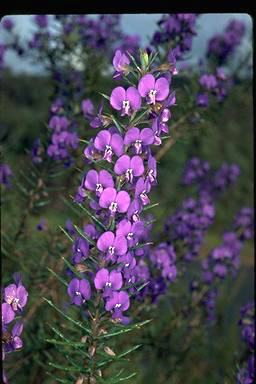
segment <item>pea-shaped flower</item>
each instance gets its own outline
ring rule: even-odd
[[[21,334],[23,330],[23,323],[20,321],[18,321],[14,326],[11,333],[12,337],[11,344],[8,349],[14,350],[22,348],[23,344],[23,343],[20,337],[19,337]]]
[[[87,300],[89,300],[91,296],[91,290],[89,282],[85,279],[80,280],[76,278],[75,278],[70,281],[70,282],[68,286],[68,293],[72,300],[72,304],[79,306]]]
[[[158,101],[162,101],[166,99],[169,93],[169,84],[167,79],[163,77],[158,78],[160,79],[155,80],[154,76],[151,74],[147,74],[143,76],[139,82],[138,87],[139,92],[142,97],[146,97],[147,103],[150,104],[155,104],[157,100]]]
[[[147,182],[148,180],[151,184],[155,184],[156,183],[157,171],[156,161],[154,157],[152,156],[151,155],[148,159],[148,171],[146,179]]]
[[[119,50],[118,49],[115,53],[113,60],[113,65],[116,70],[116,72],[114,76],[114,78],[120,77],[121,74],[125,74],[125,75],[129,73],[129,71],[127,68],[128,64],[129,66],[130,61],[127,55]]]
[[[133,181],[133,177],[135,176],[136,177],[141,176],[144,172],[144,168],[143,161],[140,156],[135,156],[131,158],[127,155],[122,155],[117,161],[114,167],[114,170],[117,175],[121,175],[125,174],[126,181],[130,183],[134,182]]]
[[[105,253],[106,253],[106,260],[110,260],[114,262],[116,261],[116,257],[122,255],[124,255],[127,251],[127,241],[125,237],[121,235],[119,236],[115,236],[113,232],[109,231],[107,231],[100,236],[97,242],[97,248],[101,251]]]
[[[98,175],[98,172],[94,170],[90,170],[87,174],[84,182],[84,186],[88,189],[92,191],[95,191],[97,196],[100,196],[104,188],[110,187],[114,187],[114,183],[113,179],[111,175],[108,171],[104,170],[101,170]]]
[[[126,91],[123,87],[119,86],[119,87],[114,88],[111,94],[110,99],[110,103],[113,108],[117,110],[121,110],[121,116],[128,115],[128,116],[132,115],[133,111],[137,110],[140,108],[141,104],[141,99],[140,95],[138,91],[135,87],[129,87]]]
[[[104,297],[106,297],[111,296],[113,291],[119,290],[122,286],[122,276],[121,272],[114,270],[113,269],[110,273],[106,268],[101,268],[96,274],[94,281],[95,288],[98,290],[104,289],[103,296]]]
[[[150,204],[150,200],[146,193],[148,193],[150,192],[151,186],[150,182],[148,180],[144,181],[143,177],[140,177],[137,182],[136,184],[135,191],[135,198],[140,200],[142,204],[142,205],[146,205]]]
[[[4,293],[4,298],[6,302],[7,303],[11,305],[13,310],[15,311],[20,310],[25,306],[27,301],[28,293],[23,285],[21,283],[17,288],[16,284],[11,284],[5,288]]]
[[[82,258],[83,259],[86,259],[88,255],[89,249],[89,244],[84,238],[80,237],[78,237],[75,241],[72,247],[73,255],[73,262],[76,264],[80,262]]]
[[[112,162],[112,158],[114,152],[118,157],[122,155],[123,151],[123,140],[121,136],[119,134],[115,133],[112,135],[109,131],[105,130],[101,130],[97,135],[94,141],[94,146],[98,151],[103,152],[104,152],[104,156],[103,157],[106,161],[111,162]]]
[[[122,213],[124,213],[127,211],[130,204],[130,198],[129,194],[125,191],[121,191],[117,192],[115,188],[113,188],[109,187],[109,188],[104,189],[100,197],[99,203],[100,207],[109,209],[111,216],[115,216],[116,212]]]
[[[143,234],[144,230],[144,225],[142,221],[138,221],[132,224],[129,220],[125,219],[122,219],[117,225],[116,236],[121,235],[125,236],[128,242],[128,247],[135,245],[141,235]]]
[[[124,139],[124,144],[127,145],[134,145],[136,152],[137,155],[142,153],[142,146],[145,145],[149,145],[153,143],[154,141],[154,134],[153,130],[149,128],[145,128],[140,131],[138,128],[134,127],[135,128],[130,128],[127,132]]]
[[[121,292],[113,292],[113,294],[111,298],[106,302],[105,309],[108,311],[114,310],[114,316],[112,317],[120,317],[122,316],[122,312],[127,310],[129,308],[130,304],[128,293],[124,291],[119,291]]]

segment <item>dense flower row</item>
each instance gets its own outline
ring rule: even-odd
[[[197,35],[196,34],[195,26],[197,18],[200,15],[194,14],[170,14],[168,15],[164,15],[158,22],[159,29],[155,32],[151,41],[151,46],[158,46],[165,43],[168,43],[170,48],[174,49],[177,59],[182,59],[183,55],[191,49],[193,36]]]
[[[167,131],[167,123],[170,117],[169,107],[175,103],[175,94],[170,92],[168,79],[160,75],[156,76],[147,73],[140,77],[137,85],[126,88],[119,86],[113,89],[109,99],[109,106],[118,111],[120,119],[115,120],[115,125],[105,129],[110,123],[111,118],[107,115],[102,115],[103,105],[98,115],[97,125],[103,128],[84,150],[84,155],[91,164],[98,165],[106,169],[97,170],[91,169],[84,175],[75,199],[80,204],[88,201],[90,210],[101,222],[105,229],[102,234],[95,225],[88,225],[83,229],[86,239],[81,236],[75,236],[72,252],[72,264],[82,271],[81,263],[86,262],[94,255],[97,259],[96,266],[89,267],[84,279],[80,280],[74,277],[69,284],[68,293],[74,305],[81,305],[95,295],[97,291],[101,293],[105,301],[105,309],[112,312],[112,317],[121,319],[125,323],[129,319],[122,314],[130,307],[129,293],[136,294],[136,285],[150,278],[148,267],[144,260],[149,248],[147,241],[149,234],[150,224],[143,214],[143,210],[150,204],[149,192],[157,181],[157,165],[151,147],[161,145],[161,133]],[[166,276],[174,275],[173,267],[166,264],[164,271]],[[90,111],[90,101],[86,100],[84,107],[87,116]],[[68,223],[69,231],[73,231],[72,226]],[[114,69],[118,69],[116,63],[114,59]],[[96,118],[91,114],[92,121]],[[141,123],[142,115],[145,122]],[[115,58],[120,53],[116,51]]]
[[[243,340],[246,344],[247,354],[246,365],[240,368],[237,374],[237,384],[252,384],[255,380],[254,348],[255,344],[255,306],[253,302],[250,302],[241,308],[240,313],[241,317],[239,321],[239,324],[241,328],[241,335]]]
[[[23,329],[23,323],[20,319],[12,326],[12,330],[9,329],[10,323],[14,320],[16,316],[20,316],[23,312],[23,310],[27,302],[28,293],[23,285],[21,280],[21,276],[19,273],[15,273],[13,277],[14,277],[15,284],[11,284],[4,288],[3,287],[2,300],[3,300],[2,305],[2,360],[4,360],[6,355],[7,354],[16,350],[22,348],[23,343],[20,337]],[[7,384],[7,378],[3,370],[3,382]]]
[[[229,58],[233,55],[237,47],[240,43],[245,33],[245,24],[242,22],[234,19],[227,25],[223,33],[217,34],[210,39],[208,44],[207,53],[207,57],[215,59],[217,61],[218,65],[222,65],[226,63]]]

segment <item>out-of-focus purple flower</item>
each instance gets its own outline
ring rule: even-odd
[[[2,20],[2,24],[3,28],[7,30],[7,31],[11,31],[13,29],[14,25],[14,23],[12,19],[6,17]]]
[[[48,16],[46,15],[36,15],[34,19],[36,24],[41,28],[46,28],[48,25]]]
[[[36,164],[41,163],[43,159],[42,158],[41,156],[44,152],[44,150],[41,144],[40,138],[36,138],[36,140],[35,140],[31,150],[32,162]]]
[[[71,219],[67,219],[65,225],[66,228],[69,234],[73,235],[77,232],[76,231],[72,223],[72,220]]]
[[[121,110],[121,116],[125,116],[126,115],[131,116],[133,112],[139,109],[141,105],[141,99],[140,95],[138,91],[135,87],[129,87],[126,91],[123,87],[119,86],[119,87],[114,88],[111,94],[110,99],[110,103],[113,108],[117,110]]]
[[[68,293],[72,300],[72,304],[74,304],[78,306],[80,306],[85,303],[85,302],[91,298],[91,288],[89,283],[88,280],[84,279],[80,280],[76,278],[75,278],[70,281],[68,288]]]
[[[1,164],[0,167],[0,184],[4,185],[6,188],[10,188],[11,186],[10,177],[11,179],[12,173],[10,166],[7,164]]]
[[[89,243],[84,239],[82,237],[78,237],[74,242],[72,248],[73,253],[73,257],[72,260],[74,264],[80,263],[82,261],[80,260],[84,260],[88,257],[89,247]]]
[[[36,230],[42,231],[46,231],[48,227],[47,228],[47,223],[46,219],[42,218],[39,223],[38,223],[36,228],[38,229]]]
[[[196,102],[197,106],[202,107],[208,107],[209,103],[209,101],[208,94],[206,93],[198,93],[197,95]]]

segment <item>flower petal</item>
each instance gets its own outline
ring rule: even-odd
[[[125,145],[129,145],[133,143],[137,140],[139,140],[140,136],[140,130],[138,128],[134,127],[135,128],[130,128],[125,135],[124,142]]]
[[[122,281],[122,276],[121,272],[120,272],[113,270],[110,273],[109,277],[110,283],[111,281],[112,287],[115,291],[116,290],[120,289],[122,287],[123,279]]]
[[[131,160],[131,168],[133,169],[133,173],[135,177],[140,176],[144,173],[144,167],[142,158],[139,156],[134,156]]]
[[[108,282],[109,278],[109,273],[107,269],[106,268],[102,268],[97,272],[94,280],[94,284],[96,289],[101,289],[105,287],[106,282]]]
[[[114,171],[117,175],[121,175],[125,173],[126,171],[130,166],[130,157],[127,155],[123,155],[117,160],[115,165],[114,167]]]
[[[97,171],[93,170],[90,170],[86,175],[86,180],[85,178],[84,186],[88,189],[92,191],[95,191],[96,187],[97,182],[98,184],[98,179],[99,179]]]
[[[111,94],[110,99],[110,103],[113,108],[117,110],[119,110],[121,109],[123,105],[123,101],[125,100],[126,93],[124,88],[120,86],[115,88],[114,88]]]
[[[116,237],[114,243],[115,251],[116,255],[120,256],[121,255],[125,254],[127,251],[127,239],[123,236],[121,235]]]
[[[114,182],[112,176],[109,172],[105,170],[101,170],[99,173],[99,183],[105,188],[110,187],[114,187]]]
[[[90,284],[87,279],[83,279],[81,280],[80,281],[80,285],[79,290],[81,293],[84,299],[88,300],[89,298],[90,300],[91,294],[91,289]]]
[[[112,246],[114,242],[115,238],[114,232],[108,231],[104,233],[99,237],[99,238],[97,242],[97,247],[100,251],[104,252],[105,251],[110,247],[108,246]]]
[[[94,147],[100,151],[104,151],[107,144],[108,145],[109,145],[111,138],[111,133],[106,130],[101,130],[97,135],[94,141]]]
[[[138,86],[138,90],[141,96],[144,97],[148,94],[150,90],[154,90],[155,88],[155,79],[153,75],[151,74],[147,74],[143,76],[139,82]]]
[[[129,194],[125,191],[119,191],[116,197],[117,208],[118,212],[123,213],[127,211],[129,207],[130,203],[130,198]]]
[[[117,194],[116,189],[111,187],[107,187],[109,188],[104,189],[102,193],[101,194],[99,202],[100,207],[104,208],[108,208],[111,203],[111,202],[115,202]]]
[[[130,103],[131,107],[133,110],[137,110],[140,108],[141,104],[141,97],[137,89],[138,88],[133,87],[129,87],[126,92],[126,98]]]
[[[118,134],[114,133],[116,134],[113,134],[111,139],[110,144],[114,152],[117,156],[121,156],[123,154],[124,150],[123,146],[124,146],[122,137]]]
[[[155,88],[157,91],[156,96],[156,100],[161,101],[167,98],[167,97],[169,93],[169,84],[167,79],[163,77],[157,79],[155,84]]]
[[[75,278],[71,280],[68,286],[68,293],[71,298],[72,298],[76,295],[75,292],[79,291],[79,279]]]
[[[143,128],[140,134],[140,139],[141,139],[143,144],[145,145],[149,145],[153,143],[154,141],[154,133],[152,129],[148,128],[144,128],[144,130]]]

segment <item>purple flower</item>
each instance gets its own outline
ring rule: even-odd
[[[6,186],[8,188],[10,188],[11,185],[10,180],[11,175],[12,177],[12,172],[10,166],[7,164],[1,164],[0,167],[0,184],[2,184]]]
[[[52,116],[49,122],[49,128],[53,129],[56,131],[54,132],[59,132],[62,130],[67,130],[70,123],[70,121],[64,116],[59,116],[56,115]]]
[[[148,180],[144,181],[143,177],[140,177],[137,182],[136,184],[135,193],[135,199],[139,199],[141,201],[142,205],[146,205],[150,204],[150,200],[148,196],[146,195],[150,192],[151,186],[150,182]]]
[[[207,107],[209,103],[208,97],[207,93],[198,93],[197,95],[196,102],[197,106],[203,107]]]
[[[225,266],[227,265],[220,264],[216,264],[213,269],[213,271],[218,277],[223,278],[227,275],[228,271],[227,267]]]
[[[46,15],[36,15],[35,17],[35,21],[37,25],[41,28],[43,28],[47,27],[48,23],[48,16]]]
[[[87,300],[89,300],[91,296],[91,290],[89,282],[85,279],[80,280],[76,278],[75,278],[70,281],[68,288],[68,293],[72,300],[72,304],[79,306]]]
[[[2,20],[2,24],[3,28],[7,29],[6,30],[10,31],[12,30],[14,25],[13,21],[10,18],[6,18],[6,17]]]
[[[112,136],[109,131],[105,130],[101,130],[97,135],[94,141],[94,146],[98,151],[103,152],[104,150],[104,154],[103,158],[107,161],[112,163],[112,156],[114,152],[118,157],[122,155],[123,151],[123,141],[122,137],[118,134],[114,133]]]
[[[94,281],[95,288],[99,290],[104,289],[103,297],[106,297],[111,296],[113,291],[119,290],[122,286],[123,281],[122,280],[122,273],[115,270],[113,270],[110,272],[105,268],[101,268],[96,274]]]
[[[125,174],[126,181],[130,183],[134,182],[133,181],[133,177],[135,176],[136,177],[141,176],[144,172],[144,168],[143,161],[140,156],[135,156],[131,158],[127,155],[122,155],[116,162],[114,168],[114,170],[117,175],[121,175]]]
[[[6,302],[6,303],[11,305],[13,310],[15,311],[20,310],[25,306],[27,301],[28,293],[25,288],[22,284],[18,285],[18,288],[15,284],[11,284],[5,288],[4,291],[4,298]]]
[[[20,337],[19,337],[21,334],[23,330],[23,324],[21,321],[17,321],[12,330],[12,342],[11,342],[13,350],[19,349],[22,348],[23,344],[23,343]]]
[[[90,224],[88,224],[84,227],[84,231],[86,235],[87,234],[90,237],[95,240],[96,239],[99,237],[99,233],[94,225]]]
[[[130,128],[126,134],[124,140],[124,144],[127,145],[134,145],[136,152],[136,154],[141,154],[142,152],[142,145],[149,145],[153,143],[154,141],[154,132],[149,128],[145,128],[140,131],[138,128],[134,127],[135,128]]]
[[[123,213],[127,212],[128,209],[130,204],[130,198],[129,194],[125,191],[121,191],[117,192],[115,188],[113,188],[109,187],[109,188],[104,189],[100,197],[99,203],[100,207],[104,208],[108,208],[110,211],[111,216],[114,216],[116,212]]]
[[[132,112],[139,109],[141,105],[141,99],[140,95],[138,91],[135,87],[129,87],[125,92],[124,88],[119,86],[119,87],[114,88],[111,94],[110,99],[110,103],[113,108],[117,110],[121,110],[121,116],[128,115],[129,117],[132,113]]]
[[[72,247],[74,257],[73,258],[73,263],[77,264],[78,263],[83,259],[83,260],[87,258],[88,257],[89,247],[89,243],[84,239],[82,237],[78,237],[75,241]]]
[[[149,156],[148,161],[148,173],[146,179],[147,180],[152,184],[156,184],[157,170],[156,161],[154,157],[153,156]]]
[[[147,99],[147,103],[150,104],[155,104],[156,101],[162,101],[166,99],[169,93],[169,84],[166,78],[162,77],[156,80],[152,74],[147,74],[143,76],[139,82],[138,87],[139,92],[142,97],[146,97]]]
[[[129,65],[130,61],[127,55],[119,50],[118,49],[115,53],[113,60],[113,65],[116,70],[116,75],[115,73],[114,78],[116,78],[120,76],[122,74],[128,74],[129,72],[127,69],[127,65]]]
[[[85,179],[83,183],[84,187],[92,191],[95,191],[97,196],[100,196],[104,188],[110,187],[114,187],[114,183],[113,179],[111,175],[108,171],[102,170],[101,170],[98,175],[98,172],[94,170],[90,170],[87,174]]]
[[[140,220],[139,214],[141,213],[142,209],[142,207],[138,199],[134,199],[130,205],[127,212],[127,216],[129,220],[132,219],[134,223]]]
[[[127,251],[127,241],[125,237],[121,235],[119,236],[115,236],[113,232],[109,231],[107,231],[100,236],[97,242],[97,248],[101,251],[105,253],[106,251],[106,259],[109,260],[109,259],[115,262],[117,256],[124,255]]]
[[[89,115],[90,116],[94,114],[94,106],[90,99],[85,99],[87,100],[83,100],[81,105],[82,109],[83,112],[86,117]]]
[[[127,252],[126,254],[118,257],[117,262],[119,264],[121,264],[121,266],[117,268],[119,269],[120,268],[124,272],[124,276],[126,277],[128,273],[129,275],[132,269],[133,270],[135,268],[136,264],[136,260],[131,252]]]
[[[14,320],[15,314],[11,306],[7,303],[2,303],[2,324],[4,327],[4,325],[9,323]]]
[[[138,221],[132,224],[129,220],[125,219],[122,219],[117,225],[116,236],[121,235],[125,236],[128,242],[128,246],[130,247],[136,244],[139,238],[140,238],[144,231],[144,225],[142,221]]]
[[[77,232],[76,231],[72,223],[71,219],[67,219],[65,225],[66,228],[69,234],[73,235]]]
[[[121,292],[114,292],[111,298],[108,299],[105,306],[105,309],[108,311],[114,310],[114,318],[119,318],[122,314],[122,312],[127,310],[129,308],[130,304],[128,293],[124,291],[119,291]]]
[[[217,81],[215,76],[211,74],[209,75],[205,74],[200,77],[199,83],[208,90],[215,88],[217,85]]]

